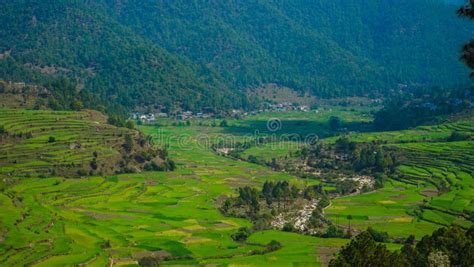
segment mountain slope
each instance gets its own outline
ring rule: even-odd
[[[241,104],[238,97],[232,102],[223,96],[235,94],[211,75],[204,73],[205,69],[170,54],[160,47],[145,40],[103,13],[78,1],[24,1],[10,3],[2,2],[0,14],[3,27],[0,31],[0,51],[9,51],[11,57],[22,64],[34,69],[54,75],[65,75],[78,82],[78,88],[97,94],[103,101],[127,107],[146,106],[159,104],[171,107],[175,103],[192,110],[195,106],[207,106],[228,107]]]
[[[148,1],[144,3],[132,0],[126,1],[106,0],[109,13],[122,23],[128,26],[145,38],[163,46],[171,52],[185,55],[193,60],[212,67],[230,82],[246,87],[272,82],[298,89],[309,89],[319,95],[327,96],[360,94],[396,88],[399,83],[410,85],[415,84],[449,86],[467,82],[465,68],[458,61],[460,47],[472,32],[465,22],[456,17],[454,6],[446,4],[439,0],[396,1],[392,0],[375,1],[363,0],[341,1],[308,0],[258,1],[254,0],[232,1]]]
[[[356,95],[379,95],[398,88],[400,84],[410,86],[434,86],[449,87],[468,83],[467,70],[458,60],[460,48],[472,32],[468,24],[455,16],[455,7],[440,0],[348,0],[292,0],[190,1],[180,0],[168,1],[106,0],[42,1],[27,0],[0,3],[0,22],[4,25],[0,30],[0,58],[11,57],[21,67],[52,76],[67,76],[77,84],[77,88],[85,98],[86,106],[106,105],[108,109],[128,110],[137,108],[165,106],[197,110],[210,106],[220,109],[249,106],[249,100],[242,94],[246,89],[269,83],[273,83],[325,97]],[[0,76],[8,81],[14,74]]]
[[[106,123],[107,118],[99,112],[86,110],[80,112],[13,109],[2,109],[0,111],[0,177],[48,177],[52,176],[73,177],[93,175],[109,175],[126,172],[137,172],[145,169],[166,170],[173,169],[173,163],[167,159],[165,150],[160,150],[154,147],[146,136],[138,131],[126,128],[115,127]]]

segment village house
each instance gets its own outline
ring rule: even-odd
[[[299,110],[305,112],[309,112],[310,111],[310,107],[306,105],[303,105],[299,107]]]
[[[140,117],[140,121],[143,123],[151,123],[156,121],[156,119],[155,115],[150,113],[150,114],[141,115]]]
[[[138,113],[133,113],[131,117],[131,119],[142,122],[143,123],[151,123],[156,121],[156,118],[154,114],[150,113],[146,114]]]

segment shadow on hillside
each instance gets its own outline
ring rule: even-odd
[[[373,130],[372,124],[360,122],[342,123],[337,131],[332,130],[327,123],[303,120],[285,120],[273,122],[254,120],[251,121],[244,121],[237,125],[232,125],[224,128],[225,133],[237,135],[254,135],[258,134],[263,135],[290,136],[298,137],[303,139],[308,136],[317,136],[320,138],[324,138],[347,132],[365,132]]]

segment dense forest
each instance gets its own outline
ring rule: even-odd
[[[102,12],[91,7],[81,1],[23,1],[21,2],[1,2],[0,16],[3,27],[0,31],[0,52],[5,61],[11,57],[18,67],[5,71],[0,79],[17,81],[34,80],[24,68],[50,76],[65,76],[76,85],[77,90],[94,93],[110,109],[125,107],[131,108],[139,106],[162,105],[172,109],[175,104],[187,109],[210,106],[229,108],[233,106],[245,106],[239,95],[220,82],[212,80],[212,75],[206,74],[207,70],[185,60],[180,59],[137,35]]]
[[[474,95],[474,87],[470,86],[454,87],[447,89],[439,86],[433,87],[420,85],[412,86],[405,86],[399,90],[393,91],[388,94],[386,102],[382,110],[378,111],[375,115],[374,125],[376,130],[397,130],[416,126],[421,124],[432,123],[436,122],[440,116],[457,113],[473,107],[472,102]],[[467,67],[471,69],[471,79],[474,75],[472,71],[474,67],[474,39],[462,46],[461,60]],[[460,7],[457,12],[459,16],[466,17],[470,19],[474,18],[473,3],[472,1]],[[449,0],[448,3],[461,5],[461,1],[455,0]]]
[[[396,1],[392,0],[374,1],[363,0],[338,1],[251,1],[120,1],[116,0],[30,1],[5,2],[0,3],[0,20],[3,26],[0,30],[0,61],[10,58],[19,66],[16,73],[2,74],[0,79],[17,81],[25,79],[25,68],[48,76],[66,76],[80,93],[85,106],[104,106],[109,110],[127,110],[146,107],[180,108],[198,110],[210,106],[225,109],[236,107],[249,108],[252,102],[244,94],[245,89],[272,82],[325,97],[355,95],[380,95],[404,86],[419,85],[453,86],[467,83],[467,71],[458,60],[462,45],[469,36],[470,28],[467,22],[456,18],[455,7],[440,0]]]
[[[250,0],[225,2],[218,1],[155,1],[139,4],[135,1],[122,1],[108,0],[107,4],[112,15],[141,35],[173,52],[210,66],[231,83],[246,87],[268,82],[273,82],[293,88],[311,91],[317,95],[329,96],[376,93],[396,88],[399,84],[452,85],[466,80],[466,71],[458,61],[460,48],[469,30],[466,22],[456,18],[455,7],[436,0],[396,1],[391,0],[377,1],[309,1],[305,0],[291,1],[254,1]]]

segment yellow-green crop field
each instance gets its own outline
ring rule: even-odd
[[[141,126],[141,131],[153,137],[157,146],[169,145],[170,157],[177,162],[177,170],[172,172],[146,172],[111,176],[68,179],[59,177],[43,178],[19,178],[3,176],[0,194],[0,266],[72,266],[81,264],[89,266],[137,266],[137,259],[144,256],[169,256],[164,265],[268,266],[320,266],[326,257],[348,241],[347,239],[321,238],[272,230],[255,232],[245,243],[232,241],[231,235],[243,226],[252,226],[248,220],[223,216],[217,209],[222,196],[235,194],[235,188],[247,185],[259,187],[266,180],[287,180],[296,185],[318,184],[319,180],[303,180],[284,173],[273,172],[269,168],[216,155],[202,141],[207,139],[210,143],[223,136],[234,136],[239,141],[253,126],[256,120],[262,127],[272,115],[266,114],[242,121],[230,121],[231,127],[225,128],[193,125],[189,126]],[[469,141],[451,143],[407,142],[388,142],[387,145],[406,151],[406,157],[398,169],[401,179],[388,181],[382,189],[366,194],[336,198],[324,212],[335,223],[343,226],[351,223],[355,228],[363,230],[369,226],[385,231],[395,237],[406,237],[413,233],[419,238],[444,225],[455,223],[467,226],[473,223],[459,214],[473,209],[473,143]],[[429,195],[441,178],[450,184],[452,191],[439,195]],[[283,247],[276,251],[262,254],[256,253],[272,240],[278,240]],[[375,133],[353,135],[355,139],[376,138]],[[410,134],[404,132],[394,133],[380,133],[381,138]],[[326,123],[328,116],[314,118],[322,125]],[[15,123],[10,121],[6,128],[15,130]],[[281,117],[283,125],[293,125]],[[240,130],[232,134],[232,124]],[[390,249],[398,249],[400,245],[392,244]],[[347,221],[347,215],[353,215],[353,221]],[[277,151],[278,155],[283,156],[285,151]],[[366,116],[356,115],[362,121]],[[426,131],[421,128],[412,131]]]

